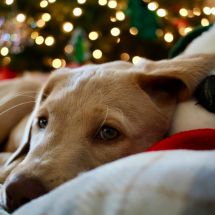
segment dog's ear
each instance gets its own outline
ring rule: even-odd
[[[215,68],[215,53],[210,54],[203,54],[185,55],[177,57],[171,60],[164,60],[156,62],[144,59],[141,59],[136,65],[139,69],[143,69],[143,72],[138,73],[137,77],[137,81],[141,88],[145,90],[150,96],[153,99],[169,97],[170,96],[176,98],[180,102],[189,99],[198,85],[207,75],[211,70]]]
[[[30,116],[26,125],[23,137],[22,138],[21,143],[17,150],[11,155],[5,164],[5,166],[7,166],[17,159],[18,158],[23,155],[28,153],[30,146],[31,130],[32,123],[35,115],[35,109]]]

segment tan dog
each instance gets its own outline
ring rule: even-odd
[[[55,71],[42,88],[37,99],[36,106],[28,121],[24,133],[23,129],[26,119],[16,127],[16,131],[24,134],[19,142],[21,145],[2,168],[1,179],[4,184],[1,190],[1,204],[7,211],[13,211],[25,203],[46,193],[67,181],[75,177],[80,173],[129,155],[145,151],[151,146],[162,139],[168,130],[170,122],[176,103],[190,98],[195,88],[206,76],[209,71],[215,67],[215,54],[200,54],[178,57],[172,60],[166,60],[155,62],[143,59],[136,65],[121,61],[97,65],[91,65],[72,70],[67,68]],[[11,146],[17,140],[13,138],[9,138]],[[9,112],[6,112],[9,119]]]

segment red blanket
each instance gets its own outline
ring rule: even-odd
[[[147,152],[149,151],[168,150],[180,149],[199,150],[210,150],[215,149],[215,129],[199,129],[197,130],[193,130],[189,131],[181,132],[170,137],[166,138],[159,142],[154,145],[147,150]]]

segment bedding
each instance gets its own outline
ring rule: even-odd
[[[102,166],[88,172],[83,173],[76,178],[66,183],[49,193],[23,206],[13,213],[15,215],[23,215],[27,214],[36,215],[65,215],[69,214],[80,215],[99,215],[104,214],[119,215],[138,214],[163,215],[206,214],[210,215],[215,214],[215,153],[213,139],[214,141],[215,130],[211,129],[203,129],[184,132],[182,132],[165,139],[151,147],[148,152],[130,156]],[[193,147],[197,150],[185,150]]]

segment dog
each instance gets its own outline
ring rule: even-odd
[[[9,136],[8,142],[6,144],[7,153],[1,161],[3,165],[0,171],[2,187],[0,191],[0,204],[5,210],[12,212],[24,204],[52,190],[62,184],[72,179],[82,172],[90,170],[109,162],[134,154],[146,151],[150,146],[163,139],[169,128],[173,113],[177,103],[189,99],[198,85],[215,66],[215,54],[199,54],[180,56],[170,60],[154,61],[142,59],[135,65],[128,62],[119,61],[96,65],[88,65],[74,69],[64,68],[54,71],[43,86],[29,81],[27,89],[23,89],[24,84],[21,79],[17,81],[19,95],[22,95],[23,103],[30,105],[22,113],[14,123],[12,114],[19,115],[14,109],[8,111],[4,110],[0,117],[1,132],[2,140]],[[31,109],[34,104],[33,99],[38,89],[40,89],[38,94],[33,112],[30,114]],[[3,131],[5,121],[12,124]],[[15,86],[12,80],[4,85],[11,85]],[[16,107],[22,110],[17,101]],[[14,97],[16,101],[20,97]]]

